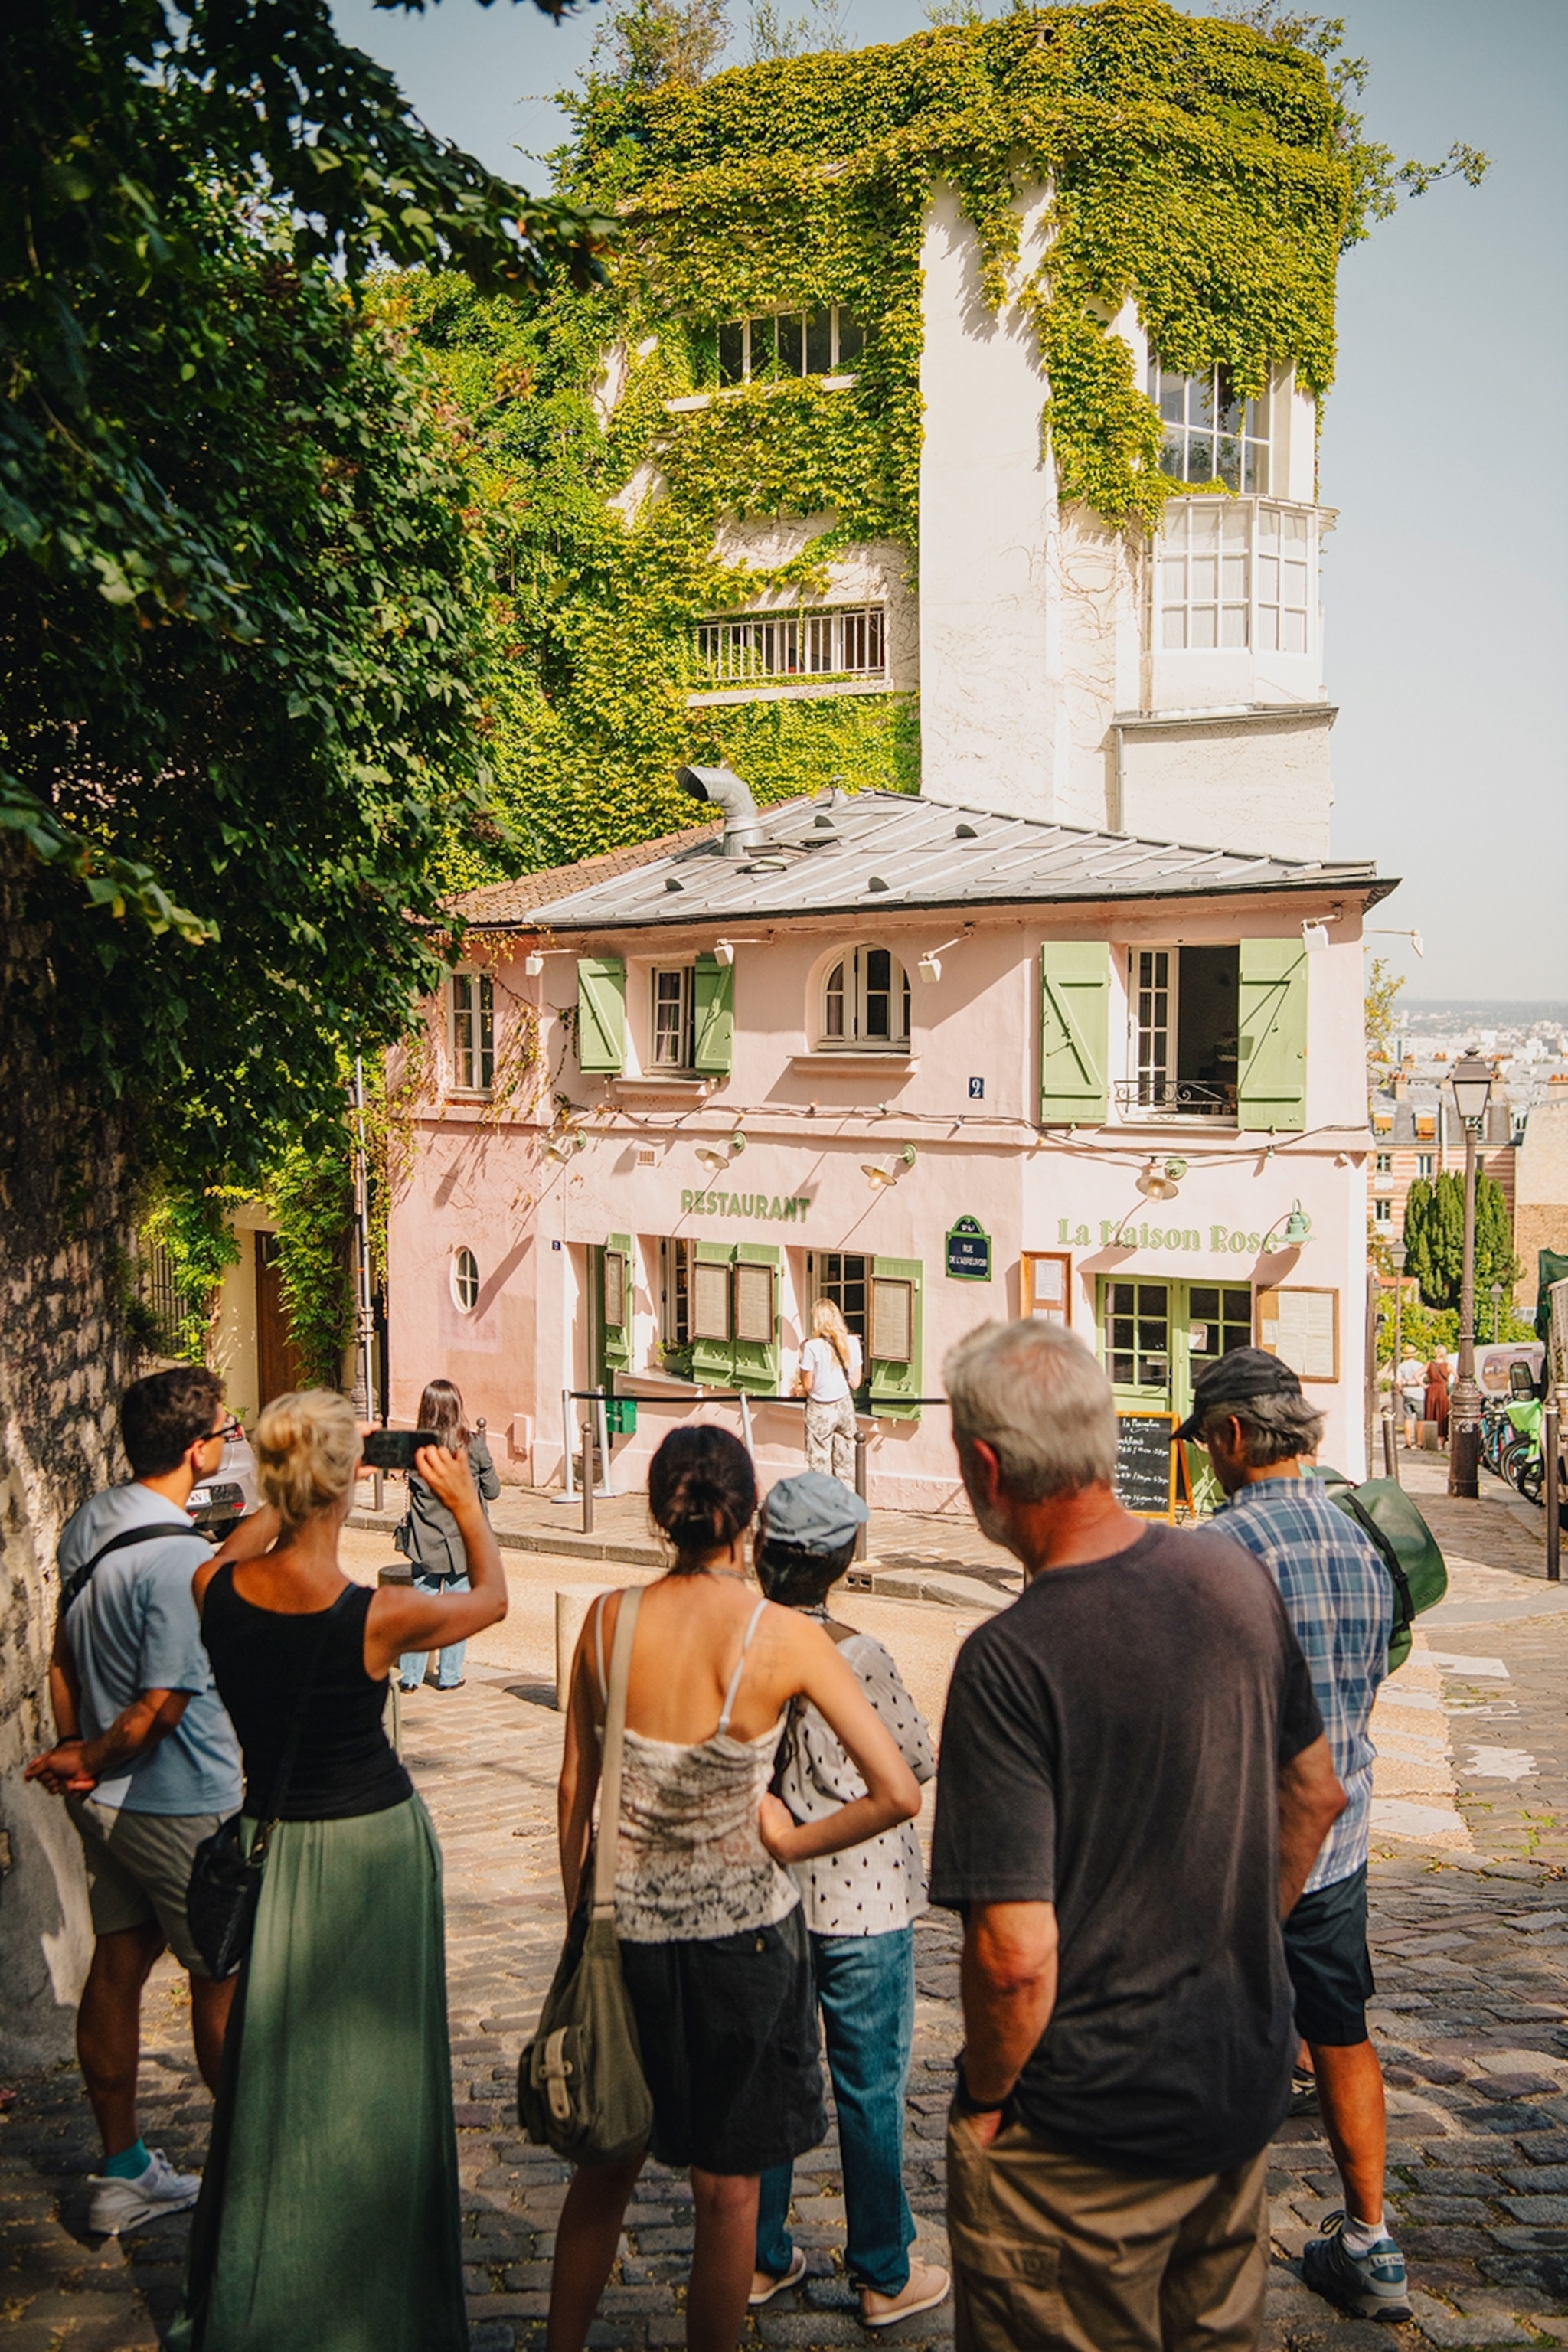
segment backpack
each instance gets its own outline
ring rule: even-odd
[[[1339,1471],[1321,1465],[1310,1474],[1328,1488],[1331,1500],[1364,1531],[1382,1557],[1394,1589],[1394,1612],[1388,1654],[1388,1673],[1395,1671],[1411,1654],[1414,1619],[1440,1601],[1447,1591],[1447,1573],[1442,1553],[1426,1519],[1396,1479],[1372,1479],[1356,1487]]]

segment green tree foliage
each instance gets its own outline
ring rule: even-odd
[[[437,914],[436,851],[453,831],[487,827],[485,551],[446,429],[353,289],[371,257],[447,259],[491,289],[588,282],[604,224],[556,201],[538,205],[422,129],[380,68],[339,42],[317,1],[61,0],[11,11],[0,34],[0,844],[53,983],[60,1097],[12,1113],[56,1120],[68,1097],[86,1138],[100,1105],[116,1105],[117,1143],[201,1192],[227,1174],[253,1172],[282,1138],[336,1113],[345,1045],[393,1036],[437,967],[419,917]]]
[[[1396,997],[1405,983],[1403,976],[1394,974],[1385,958],[1373,957],[1364,985],[1364,1020],[1370,1082],[1373,1087],[1384,1083],[1392,1066],[1392,1049],[1396,1019]]]
[[[1412,1182],[1406,1200],[1404,1234],[1407,1252],[1406,1273],[1415,1278],[1425,1301],[1431,1307],[1454,1307],[1458,1304],[1462,1275],[1464,1182],[1461,1175],[1447,1171],[1432,1180],[1418,1178]],[[1510,1294],[1519,1276],[1506,1201],[1500,1185],[1482,1170],[1477,1175],[1475,1276],[1478,1328],[1489,1328],[1481,1307],[1494,1281]]]

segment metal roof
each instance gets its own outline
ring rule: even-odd
[[[586,931],[762,919],[822,913],[888,914],[896,910],[1163,898],[1226,893],[1344,889],[1373,905],[1397,886],[1378,878],[1373,863],[1294,860],[1178,844],[1164,844],[985,812],[902,794],[875,791],[799,799],[761,811],[764,845],[740,859],[724,857],[718,839],[704,840],[530,908],[529,927]]]

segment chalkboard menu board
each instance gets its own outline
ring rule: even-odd
[[[1119,1412],[1118,1454],[1113,1486],[1118,1500],[1133,1514],[1166,1519],[1174,1517],[1176,1453],[1171,1438],[1178,1418],[1170,1412],[1127,1411]]]

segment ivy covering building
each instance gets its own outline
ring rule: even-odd
[[[1320,856],[1330,803],[1318,596],[1317,402],[1332,378],[1335,262],[1360,198],[1322,60],[1229,20],[1189,17],[1156,0],[1107,0],[932,30],[891,47],[776,60],[647,91],[593,81],[578,100],[564,184],[626,224],[610,286],[594,299],[489,306],[439,277],[400,279],[387,299],[440,367],[465,415],[481,496],[504,531],[510,662],[492,738],[502,800],[534,865],[647,835],[679,819],[675,764],[727,759],[766,801],[829,783],[903,789],[1099,827]]]

